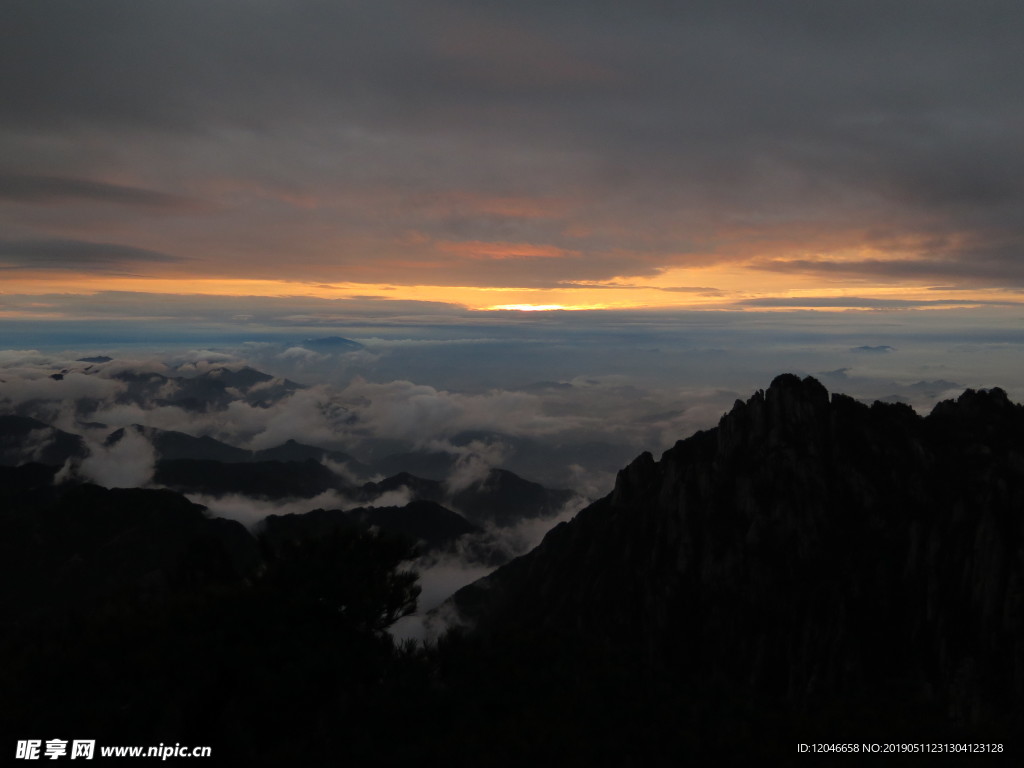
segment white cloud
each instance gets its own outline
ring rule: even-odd
[[[444,451],[458,456],[452,471],[445,481],[445,487],[449,495],[454,495],[465,489],[482,482],[493,468],[499,467],[510,452],[509,446],[501,441],[486,442],[479,440],[474,440],[465,445],[454,445],[446,441],[433,441],[424,446],[428,451]]]
[[[360,504],[360,506],[373,507],[403,507],[412,501],[413,495],[411,490],[405,486],[400,486],[398,488],[384,492],[375,498],[367,502]]]
[[[508,528],[490,527],[481,534],[466,536],[459,540],[456,553],[439,556],[426,555],[408,565],[419,574],[421,590],[416,612],[393,625],[389,631],[397,640],[413,639],[421,642],[434,640],[448,628],[459,623],[460,619],[454,611],[441,604],[459,589],[493,572],[497,566],[481,564],[474,559],[473,552],[488,549],[503,552],[506,559],[511,559],[532,550],[554,526],[570,519],[588,503],[584,497],[574,497],[556,515],[544,518],[525,519],[515,526]]]
[[[339,394],[339,399],[355,415],[357,428],[362,434],[379,438],[404,439],[422,448],[437,438],[447,438],[467,430],[493,431],[513,435],[542,435],[556,433],[566,428],[566,420],[545,415],[543,401],[536,395],[523,392],[495,389],[478,395],[447,391],[405,380],[377,383],[357,378]]]
[[[290,347],[277,355],[279,359],[295,363],[304,364],[322,362],[327,356],[319,354],[316,352],[303,347],[295,346],[297,347]]]
[[[113,445],[109,447],[94,443],[89,446],[89,454],[80,464],[79,471],[82,476],[100,485],[110,488],[127,488],[143,486],[149,483],[153,475],[156,457],[153,447],[145,437],[133,430],[126,430],[122,438]]]
[[[43,453],[52,442],[55,434],[54,428],[49,427],[45,427],[39,429],[31,430],[26,437],[22,445],[22,449],[27,461],[39,461]]]
[[[205,506],[213,516],[236,520],[251,529],[256,528],[261,521],[270,515],[303,514],[315,509],[347,509],[354,506],[353,502],[333,489],[309,499],[273,500],[251,498],[237,494],[228,494],[221,496],[210,496],[202,494],[186,494],[190,501]]]

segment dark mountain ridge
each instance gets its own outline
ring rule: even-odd
[[[16,466],[21,463],[36,462],[60,467],[69,458],[83,458],[87,453],[84,441],[80,436],[63,431],[31,417],[13,414],[2,414],[0,418],[0,466]]]
[[[230,402],[241,399],[253,406],[268,407],[302,388],[301,385],[287,379],[280,379],[245,365],[240,368],[218,367],[193,376],[167,375],[152,371],[136,371],[124,370],[113,374],[111,378],[124,384],[125,388],[117,397],[118,403],[134,403],[142,406],[157,405],[173,405],[190,411],[201,412],[225,409]]]
[[[613,492],[551,531],[538,548],[455,594],[452,601],[472,629],[467,636],[487,664],[533,670],[540,691],[553,670],[584,700],[587,676],[598,675],[619,695],[656,703],[643,727],[651,731],[665,714],[702,723],[702,733],[678,737],[680,755],[718,744],[751,743],[753,734],[810,733],[833,741],[855,735],[876,740],[884,733],[904,741],[959,733],[1008,735],[1024,721],[1024,409],[999,389],[966,392],[922,417],[905,405],[876,403],[870,407],[841,394],[830,395],[815,379],[784,375],[724,416],[718,426],[679,442],[657,461],[646,452],[619,473]],[[523,716],[514,706],[504,716]]]
[[[305,339],[302,343],[303,347],[317,351],[339,353],[351,352],[365,349],[364,345],[358,342],[338,336],[329,336],[331,337],[309,338]]]
[[[555,515],[577,496],[574,492],[563,489],[549,489],[503,469],[491,468],[464,488],[452,491],[444,482],[422,478],[404,471],[379,481],[364,484],[357,497],[368,501],[386,492],[407,489],[414,499],[431,501],[448,504],[468,520],[478,526],[490,524],[500,527],[512,526],[526,519],[549,517]]]
[[[450,550],[459,537],[480,531],[476,527],[457,514],[432,501],[417,500],[400,507],[360,507],[348,510],[334,510],[317,509],[301,514],[270,515],[261,522],[260,537],[269,547],[278,549],[285,543],[301,542],[323,538],[341,529],[356,526],[363,526],[406,537],[410,541],[419,543],[422,550]]]
[[[116,429],[107,436],[104,444],[109,447],[124,439],[127,429],[141,435],[151,443],[159,460],[197,460],[227,463],[292,462],[304,462],[310,460],[322,463],[326,460],[344,466],[355,476],[366,476],[370,470],[354,458],[343,452],[300,443],[292,439],[274,447],[257,450],[242,449],[209,436],[196,437],[182,432],[134,424],[129,427]]]
[[[166,459],[156,463],[152,482],[183,493],[199,493],[215,496],[237,494],[263,499],[310,498],[331,489],[345,489],[347,485],[321,463],[312,459],[301,461],[266,461],[235,463],[194,459]]]

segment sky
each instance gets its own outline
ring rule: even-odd
[[[132,302],[154,317],[154,300],[172,312],[178,296],[331,299],[341,311],[369,300],[424,302],[477,311],[497,308],[777,310],[1019,308],[1024,285],[1023,154],[1024,10],[1017,2],[872,2],[572,2],[233,0],[154,2],[131,0],[7,0],[0,9],[6,43],[0,48],[0,317],[22,320],[98,319],[109,304]]]

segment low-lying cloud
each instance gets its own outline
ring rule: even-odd
[[[348,509],[356,506],[346,497],[337,491],[330,490],[308,499],[271,500],[255,498],[239,494],[226,494],[218,496],[195,493],[186,494],[190,501],[206,507],[211,515],[237,521],[254,531],[258,529],[261,522],[270,515],[303,514],[315,509]]]
[[[442,611],[430,614],[457,590],[493,572],[498,565],[479,561],[480,552],[499,553],[502,562],[524,554],[539,544],[548,531],[560,523],[571,519],[587,504],[587,498],[575,497],[553,516],[521,520],[516,526],[501,528],[490,526],[480,533],[465,536],[458,540],[456,553],[428,554],[408,564],[419,576],[419,583],[422,589],[415,613],[397,622],[388,631],[398,640],[434,641],[451,626],[458,623],[458,616]]]
[[[246,450],[270,449],[289,440],[345,452],[366,463],[408,452],[448,454],[457,471],[444,476],[454,489],[467,485],[491,467],[501,466],[551,487],[573,488],[594,497],[615,472],[643,449],[658,453],[696,430],[713,426],[737,398],[745,398],[783,371],[819,376],[830,389],[865,399],[900,397],[927,412],[941,392],[957,387],[1000,386],[1020,398],[1022,384],[1011,362],[1022,354],[1017,313],[991,308],[982,310],[761,313],[562,313],[548,317],[487,318],[485,327],[462,325],[408,326],[397,321],[360,334],[358,328],[333,328],[318,335],[345,335],[363,344],[363,349],[290,353],[318,331],[309,328],[209,347],[189,341],[163,350],[96,346],[70,351],[0,350],[0,410],[31,416],[71,433],[96,430],[101,434],[134,424],[214,438]],[[276,377],[253,388],[260,397],[234,398],[213,408],[175,402],[177,383],[142,390],[129,383],[136,372],[190,379],[224,368],[238,370],[249,364]],[[940,391],[917,384],[942,380],[950,385]],[[280,389],[284,377],[300,383],[300,390]]]
[[[143,436],[133,431],[126,431],[122,439],[109,446],[94,443],[89,446],[89,454],[81,462],[77,472],[86,479],[108,488],[130,488],[146,486],[152,480],[156,461],[156,455],[151,443]]]
[[[426,613],[457,588],[489,572],[492,558],[514,557],[535,545],[550,527],[611,490],[616,472],[643,449],[657,454],[698,429],[714,426],[737,398],[745,398],[784,370],[817,376],[832,392],[907,402],[921,412],[967,387],[1003,386],[1015,400],[1024,399],[1014,362],[1022,352],[1017,318],[966,313],[955,316],[879,312],[841,322],[833,314],[729,316],[713,323],[705,317],[635,313],[615,331],[576,318],[528,319],[506,326],[497,323],[473,339],[462,328],[424,331],[421,345],[410,328],[395,328],[388,344],[374,342],[380,329],[357,338],[367,349],[348,352],[287,353],[302,343],[294,337],[219,345],[215,350],[191,343],[160,351],[102,346],[78,351],[0,350],[0,412],[31,416],[85,439],[89,455],[62,470],[61,479],[76,475],[113,488],[151,484],[156,453],[144,434],[131,430],[109,447],[104,441],[114,429],[135,424],[215,438],[242,449],[274,448],[288,440],[344,452],[368,464],[390,456],[441,454],[443,473],[436,478],[450,496],[473,486],[495,468],[504,468],[551,488],[568,488],[579,495],[554,517],[533,519],[463,537],[453,552],[426,556],[413,564],[422,574],[421,611],[394,628],[399,637],[429,638],[447,618],[427,627]],[[235,494],[189,496],[215,514],[255,527],[269,514],[303,513],[315,508],[350,509],[357,506],[401,506],[413,498],[410,487],[401,486],[369,499],[342,490],[365,479],[339,460],[326,463],[338,476],[339,488],[309,499],[259,500]],[[222,369],[237,372],[250,364],[276,377],[253,387],[267,402],[236,388],[229,402],[206,407],[170,402],[180,385],[172,382],[139,391],[131,374],[224,380]],[[45,428],[33,435],[29,453],[42,451],[54,434]],[[284,377],[294,377],[301,389],[279,389]]]

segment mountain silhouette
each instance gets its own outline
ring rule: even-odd
[[[195,459],[170,459],[157,461],[153,478],[155,483],[183,493],[198,493],[215,496],[238,494],[262,499],[311,498],[330,489],[344,489],[348,486],[324,465],[312,459],[301,461],[267,461],[235,463]]]
[[[344,466],[355,475],[361,477],[370,474],[370,469],[351,456],[341,451],[330,450],[308,445],[289,439],[284,443],[270,448],[253,451],[250,460],[257,461],[305,461],[311,459],[322,463],[325,459]]]
[[[815,379],[784,375],[724,416],[717,427],[681,440],[658,460],[646,452],[619,473],[613,492],[551,531],[537,548],[455,594],[449,605],[458,609],[479,658],[496,668],[531,670],[528,683],[507,679],[512,690],[538,685],[532,706],[550,694],[585,708],[603,679],[605,706],[610,694],[645,702],[622,727],[644,730],[665,749],[674,718],[691,723],[674,741],[680,755],[744,745],[788,733],[787,752],[799,738],[915,738],[1010,732],[1021,725],[1024,700],[1024,411],[999,389],[966,392],[955,401],[941,402],[927,418],[900,404],[864,404],[827,390]],[[605,745],[637,760],[636,733]],[[502,713],[513,721],[526,716],[515,704]],[[552,675],[564,686],[559,694],[549,690]]]
[[[132,403],[144,406],[173,406],[196,412],[224,409],[232,402],[240,399],[253,406],[268,407],[303,387],[287,379],[280,379],[246,366],[238,369],[223,367],[214,368],[196,376],[170,376],[155,372],[121,371],[110,377],[124,384],[126,388],[116,396],[119,403]]]
[[[349,510],[333,510],[317,509],[301,514],[271,515],[264,519],[260,528],[261,539],[274,550],[280,549],[285,543],[300,543],[323,538],[347,527],[366,527],[405,537],[410,541],[422,544],[424,550],[448,550],[460,536],[480,531],[476,527],[457,514],[434,502],[421,500],[412,502],[402,507],[361,507]]]
[[[199,460],[229,463],[266,462],[303,462],[310,460],[321,462],[326,459],[347,467],[355,476],[363,476],[370,472],[368,468],[346,453],[303,444],[291,439],[274,447],[252,451],[240,448],[208,436],[196,437],[182,432],[138,425],[115,430],[106,438],[105,445],[109,447],[123,439],[127,429],[145,437],[152,445],[159,460]]]
[[[468,520],[478,526],[493,525],[500,527],[512,526],[525,519],[548,517],[556,514],[577,495],[571,491],[562,489],[549,489],[506,470],[492,468],[463,488],[452,491],[444,482],[422,478],[404,471],[379,481],[366,483],[359,492],[359,497],[368,500],[387,492],[407,489],[414,499],[449,504]]]
[[[0,466],[16,466],[23,463],[34,462],[60,467],[67,459],[84,457],[87,453],[84,441],[81,437],[61,430],[31,417],[11,414],[0,415]]]
[[[196,437],[182,432],[143,426],[135,424],[129,427],[116,429],[108,435],[104,442],[107,447],[111,447],[123,440],[127,431],[131,431],[144,437],[151,443],[158,458],[168,460],[188,459],[213,461],[229,463],[252,461],[252,452],[225,443],[209,436]]]
[[[331,337],[309,338],[305,339],[302,343],[303,347],[314,350],[324,352],[350,352],[365,349],[364,345],[358,342],[338,336],[329,336]]]
[[[999,389],[970,390],[921,416],[904,404],[864,404],[788,373],[732,408],[715,427],[681,440],[659,458],[645,452],[619,472],[613,491],[551,530],[538,547],[461,590],[433,615],[453,629],[426,648],[395,644],[384,630],[413,611],[418,588],[408,566],[423,549],[434,549],[446,567],[479,532],[473,522],[500,531],[504,503],[544,516],[565,500],[510,473],[493,470],[453,494],[447,484],[406,474],[344,490],[360,508],[270,517],[256,530],[218,519],[172,490],[102,488],[59,480],[68,473],[37,462],[0,467],[0,652],[8,662],[0,675],[0,729],[9,740],[83,731],[112,743],[214,743],[216,753],[252,765],[403,765],[415,762],[456,766],[661,766],[717,764],[816,764],[795,750],[798,743],[1000,745],[1002,756],[1017,760],[1024,715],[1024,409]],[[339,481],[311,457],[306,462],[161,461],[158,467],[183,486],[286,497]],[[404,489],[413,501],[405,506],[369,507],[367,502]],[[999,754],[956,754],[957,765],[990,765]],[[36,422],[9,422],[15,437],[49,428]],[[437,501],[463,499],[452,512]]]

